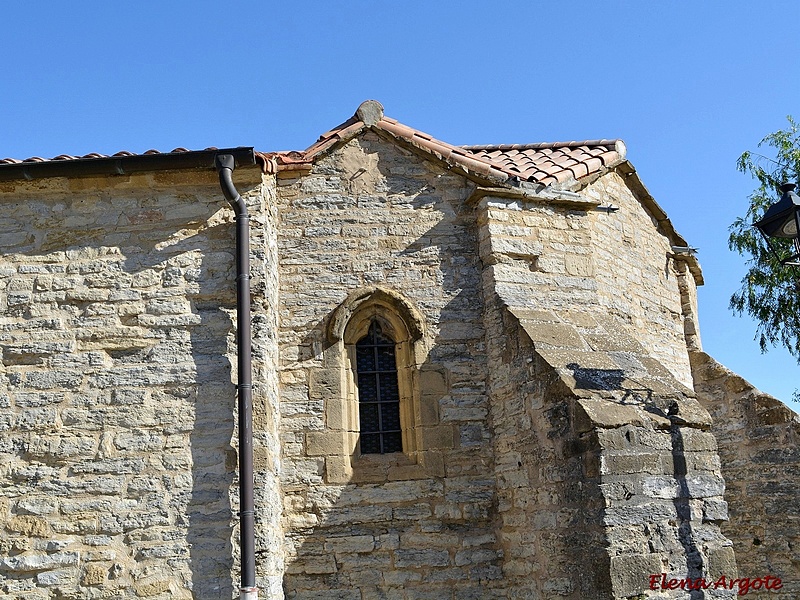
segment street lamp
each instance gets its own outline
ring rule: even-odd
[[[796,185],[792,183],[784,183],[779,188],[782,193],[781,200],[769,207],[764,217],[753,225],[759,230],[764,237],[770,249],[782,265],[795,265],[800,266],[800,223],[800,197],[794,191]],[[782,260],[777,252],[779,248],[770,242],[770,238],[781,238],[793,240],[795,254]]]

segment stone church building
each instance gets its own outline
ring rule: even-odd
[[[695,287],[703,283],[700,267],[615,140],[456,147],[385,116],[381,104],[369,101],[305,151],[264,153],[249,148],[0,161],[0,597],[18,599],[230,599],[239,595],[239,434],[237,422],[237,290],[235,224],[214,164],[219,153],[234,157],[233,181],[249,212],[252,369],[255,576],[260,598],[368,600],[734,598],[800,599],[800,422],[793,412],[721,366],[701,350]]]

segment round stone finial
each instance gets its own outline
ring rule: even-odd
[[[375,100],[365,100],[358,108],[356,112],[357,118],[367,125],[370,126],[375,125],[384,115],[384,108],[381,103]]]

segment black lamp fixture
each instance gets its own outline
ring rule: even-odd
[[[793,265],[800,266],[800,215],[800,197],[794,192],[796,185],[792,183],[784,183],[779,188],[782,193],[781,200],[769,207],[764,217],[759,221],[753,224],[763,235],[770,249],[782,265]],[[770,238],[781,238],[793,240],[795,253],[787,258],[781,258],[775,245],[770,242]]]

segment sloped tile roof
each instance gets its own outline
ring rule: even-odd
[[[506,169],[516,173],[522,180],[535,182],[547,185],[577,180],[617,165],[625,158],[626,151],[623,143],[619,140],[603,140],[529,144],[469,146],[463,146],[464,149],[495,164],[505,165]]]
[[[0,159],[0,165],[7,164],[36,163],[52,161],[62,161],[86,159],[101,158],[124,157],[147,155],[182,153],[192,152],[185,148],[180,147],[165,153],[154,149],[148,150],[140,154],[138,154],[123,150],[111,155],[106,155],[98,153],[92,153],[80,156],[63,154],[49,159],[36,156],[20,160],[11,158]],[[213,146],[204,150],[217,150]]]
[[[468,172],[476,174],[498,182],[504,182],[517,175],[502,165],[494,163],[457,146],[440,141],[425,133],[402,124],[395,120],[383,116],[371,123],[365,123],[357,115],[322,135],[315,143],[304,151],[277,152],[264,155],[275,160],[278,170],[292,170],[310,168],[314,161],[334,147],[351,139],[365,129],[372,128],[435,157],[453,166],[458,166]]]
[[[332,148],[351,139],[363,130],[371,129],[440,160],[470,176],[496,183],[506,183],[510,180],[522,180],[545,185],[569,184],[612,168],[625,160],[625,145],[618,140],[502,145],[456,146],[437,139],[424,132],[407,126],[384,115],[382,104],[370,99],[359,106],[355,115],[340,125],[325,133],[312,145],[303,151],[255,153],[264,171],[273,173],[283,170],[309,169],[314,161]],[[88,160],[158,155],[166,157],[194,152],[183,147],[164,153],[152,149],[140,154],[122,151],[112,155],[93,153],[81,156],[61,155],[49,159],[33,157],[22,160],[10,158],[0,159],[0,166],[39,163],[55,163],[84,162]],[[208,148],[201,152],[212,151],[216,148]]]
[[[407,126],[384,115],[382,106],[376,101],[366,101],[359,108],[355,115],[340,125],[325,133],[312,146],[301,152],[281,152],[266,154],[275,160],[278,170],[291,170],[310,167],[314,160],[332,148],[351,139],[364,129],[373,129],[414,147],[468,173],[497,182],[505,182],[513,178],[545,185],[562,184],[603,172],[623,162],[625,158],[625,145],[619,140],[596,140],[588,141],[506,145],[456,146],[437,139],[424,132]]]
[[[476,180],[507,186],[523,181],[565,189],[577,187],[612,169],[619,169],[642,203],[654,216],[675,245],[686,245],[685,241],[673,228],[665,212],[650,195],[627,160],[625,145],[619,140],[602,139],[598,140],[527,144],[468,146],[454,146],[385,116],[381,103],[369,99],[360,105],[354,116],[321,136],[313,145],[303,151],[277,152],[259,152],[243,147],[220,150],[213,148],[195,151],[180,148],[164,153],[152,149],[140,154],[122,151],[110,156],[96,153],[81,156],[61,155],[48,159],[33,157],[23,160],[8,158],[0,160],[0,180],[29,179],[37,177],[69,177],[84,174],[120,174],[132,172],[193,168],[212,168],[215,156],[220,152],[235,154],[245,164],[258,164],[265,173],[311,169],[314,161],[335,147],[350,140],[364,130],[369,129],[434,158]],[[703,284],[697,267],[693,272],[698,284]]]
[[[176,148],[169,152],[162,152],[152,149],[140,154],[124,151],[109,155],[95,153],[79,156],[63,154],[50,159],[41,158],[37,156],[22,160],[10,158],[0,159],[0,181],[19,179],[29,179],[53,177],[78,177],[88,175],[116,175],[167,170],[202,169],[214,168],[215,157],[220,154],[232,154],[239,166],[258,164],[264,172],[275,172],[277,166],[272,159],[248,147],[224,148],[209,147],[202,150],[189,150],[185,148]]]

